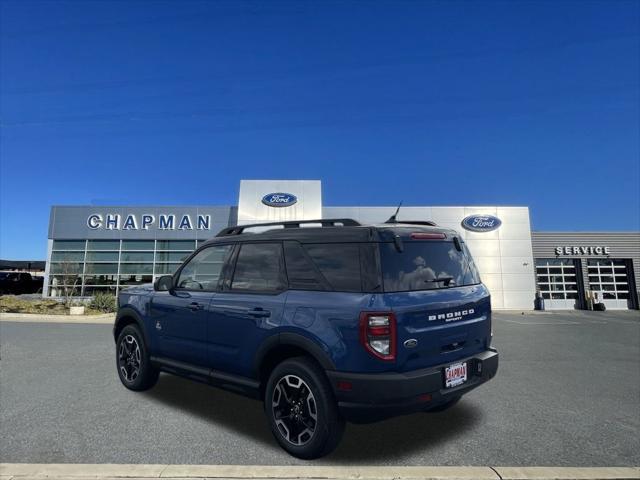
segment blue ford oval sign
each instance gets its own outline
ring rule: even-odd
[[[262,198],[262,203],[268,206],[275,207],[286,207],[291,206],[297,203],[297,198],[295,195],[287,193],[283,193],[270,193],[266,195]]]
[[[487,232],[495,230],[500,227],[502,223],[500,219],[494,216],[490,215],[471,215],[464,218],[461,223],[464,229],[476,232]]]

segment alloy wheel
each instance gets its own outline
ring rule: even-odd
[[[279,379],[274,389],[272,397],[272,410],[275,423],[280,434],[290,443],[297,446],[303,446],[311,440],[316,430],[317,422],[317,404],[313,394],[306,382],[296,375],[286,375]]]
[[[128,382],[134,382],[140,373],[141,363],[141,352],[138,342],[134,336],[130,335],[125,335],[120,342],[118,353],[118,363],[120,371],[124,379]]]

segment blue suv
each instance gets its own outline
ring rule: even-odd
[[[338,445],[346,421],[369,422],[407,413],[444,410],[454,405],[466,393],[492,378],[498,369],[498,353],[492,346],[490,294],[481,281],[466,245],[455,231],[436,227],[432,222],[390,222],[377,225],[362,225],[350,219],[318,220],[228,227],[198,248],[171,276],[161,276],[152,285],[129,288],[120,292],[114,333],[118,374],[125,387],[136,391],[150,389],[163,371],[211,384],[262,400],[271,430],[282,448],[296,457],[310,459],[326,455]]]

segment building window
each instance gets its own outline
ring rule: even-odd
[[[48,288],[50,296],[62,296],[72,287],[74,296],[89,296],[99,292],[111,292],[115,294],[123,287],[145,283],[150,283],[158,276],[174,273],[184,260],[190,256],[198,243],[194,240],[91,240],[54,240],[50,260]]]

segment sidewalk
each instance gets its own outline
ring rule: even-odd
[[[612,467],[595,468],[567,467],[378,467],[370,466],[356,467],[320,466],[316,465],[302,466],[269,466],[211,465],[125,465],[103,464],[0,464],[0,480],[55,479],[96,479],[100,480],[123,479],[204,479],[300,479],[409,480],[598,480],[640,480],[640,468]]]
[[[113,324],[115,320],[115,313],[102,314],[96,315],[57,315],[35,314],[13,313],[0,313],[0,321],[11,322],[44,323],[66,323],[89,324]]]

